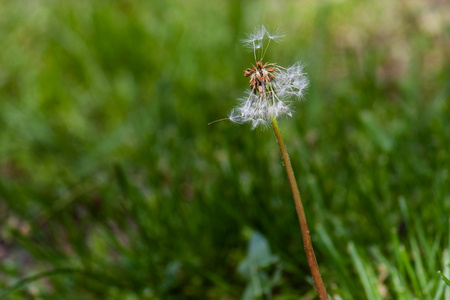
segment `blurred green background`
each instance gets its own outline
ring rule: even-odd
[[[450,154],[450,4],[445,1],[199,1],[141,1],[137,0],[109,1],[14,1],[0,0],[0,294],[3,299],[313,299],[316,295],[307,266],[292,197],[272,130],[255,130],[226,121],[207,126],[208,122],[225,117],[249,84],[242,71],[255,61],[239,42],[249,31],[262,24],[274,29],[281,28],[286,37],[281,43],[271,45],[265,59],[286,66],[302,60],[311,82],[305,101],[297,103],[294,117],[280,122],[296,174],[323,278],[332,299],[450,299],[450,290],[436,272],[440,269],[449,276]]]

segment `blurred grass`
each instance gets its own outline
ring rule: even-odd
[[[209,3],[200,0],[163,2],[151,1],[0,1],[0,258],[0,286],[4,299],[234,299],[243,296],[249,279],[239,276],[238,265],[245,260],[252,232],[261,232],[279,262],[271,267],[282,273],[265,296],[281,299],[313,298],[314,292],[305,261],[295,211],[271,130],[250,132],[249,127],[222,122],[207,127],[206,123],[225,116],[248,83],[241,73],[253,60],[240,44],[240,37],[259,24],[282,28],[287,38],[270,49],[266,59],[284,65],[303,60],[312,83],[305,101],[296,105],[296,117],[281,122],[301,191],[324,280],[333,299],[442,299],[450,293],[436,271],[449,275],[450,145],[450,6],[442,1],[279,1],[236,1]]]

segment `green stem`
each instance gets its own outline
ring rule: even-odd
[[[277,120],[272,117],[272,123],[287,174],[294,200],[302,235],[304,247],[308,263],[314,282],[320,300],[329,299],[324,285],[322,279],[317,261],[314,252],[309,232],[306,218],[295,176],[287,151]]]

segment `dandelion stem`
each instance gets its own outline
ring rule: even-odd
[[[294,200],[302,235],[304,247],[308,263],[318,295],[320,300],[329,299],[324,285],[322,279],[317,261],[314,252],[309,232],[306,218],[295,176],[287,151],[277,120],[272,116],[272,123],[282,157],[287,174]]]

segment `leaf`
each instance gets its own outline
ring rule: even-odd
[[[441,271],[438,271],[438,273],[447,285],[450,286],[450,279],[445,276]]]
[[[244,278],[250,279],[252,275],[257,271],[263,268],[270,266],[278,261],[278,256],[272,254],[268,242],[264,236],[258,232],[254,232],[249,240],[248,245],[247,255],[245,259],[241,261],[238,267],[238,271]]]

